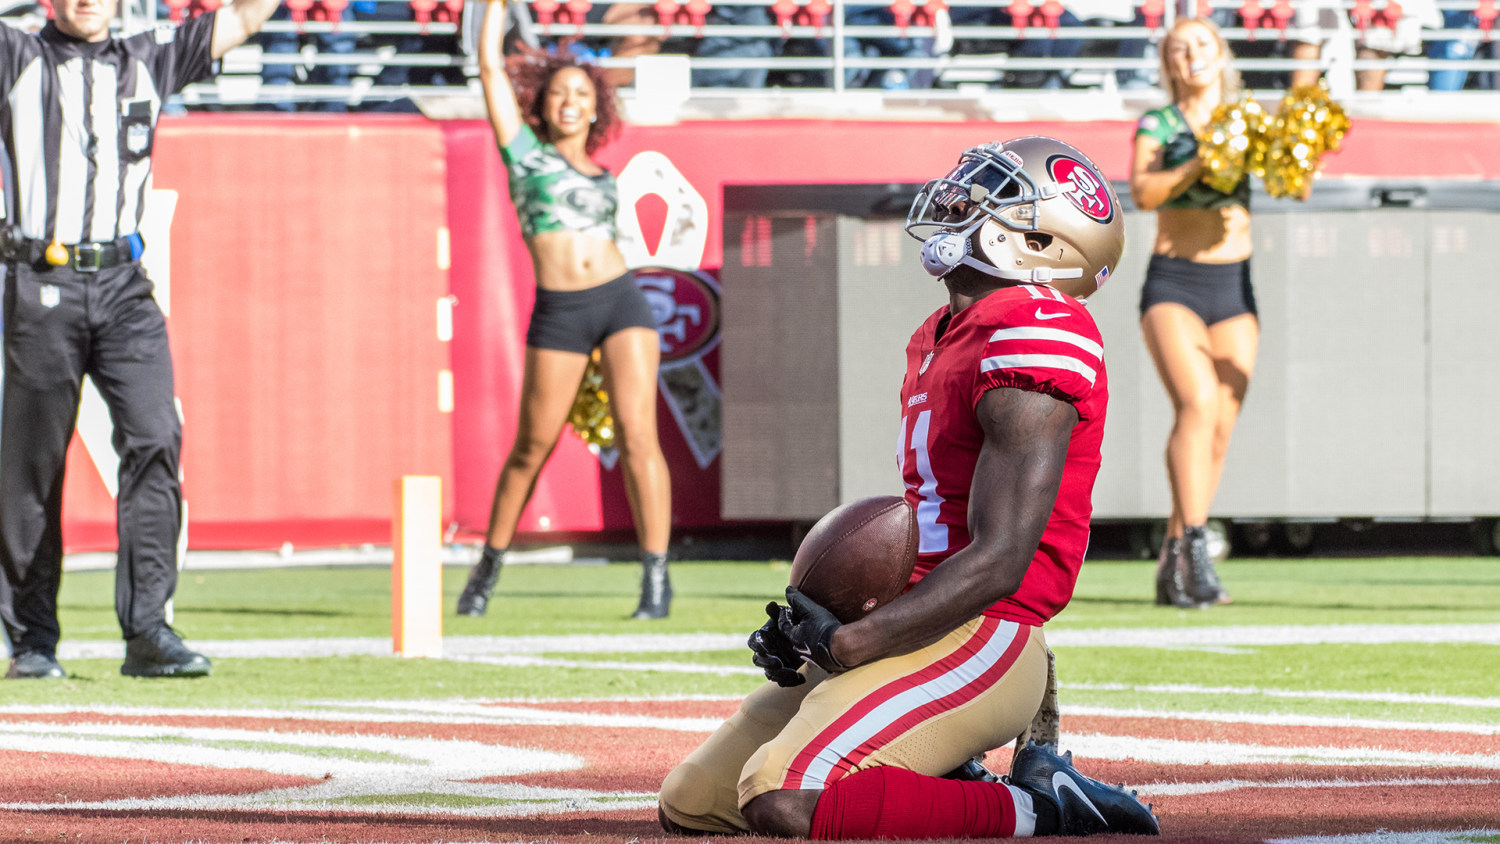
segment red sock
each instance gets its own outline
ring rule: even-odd
[[[977,837],[1014,837],[1017,833],[1017,804],[1010,786],[1000,783],[946,780],[886,765],[855,772],[826,789],[815,806],[809,837],[824,840],[855,839],[919,839]],[[1023,802],[1020,835],[1031,835],[1034,815]]]

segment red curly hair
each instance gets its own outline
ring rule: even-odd
[[[543,142],[551,140],[549,128],[544,118],[545,92],[555,75],[566,68],[577,68],[587,76],[594,87],[596,100],[596,121],[590,125],[585,148],[590,156],[619,133],[620,119],[616,89],[606,78],[604,70],[595,64],[580,62],[568,51],[566,45],[559,45],[560,55],[524,47],[523,52],[507,57],[507,70],[524,120]]]

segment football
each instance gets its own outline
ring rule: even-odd
[[[918,534],[914,511],[904,498],[896,496],[875,496],[855,501],[830,511],[811,528],[797,549],[791,569],[790,584],[829,610],[842,622],[849,623],[894,600],[905,589],[916,562]]]

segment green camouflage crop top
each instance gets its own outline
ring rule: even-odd
[[[1180,165],[1197,154],[1197,138],[1176,104],[1149,111],[1143,115],[1137,125],[1136,136],[1145,135],[1159,141],[1163,148],[1163,166],[1169,169]],[[1237,206],[1248,207],[1250,195],[1249,176],[1245,175],[1230,194],[1225,194],[1201,181],[1193,183],[1184,192],[1162,204],[1162,208],[1191,208],[1210,209]]]
[[[501,152],[508,169],[510,192],[517,211],[522,232],[527,238],[552,231],[572,231],[614,240],[616,236],[617,186],[615,176],[607,171],[595,176],[585,175],[574,167],[549,143],[542,143],[529,126],[523,125],[520,132]]]

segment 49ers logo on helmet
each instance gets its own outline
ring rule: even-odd
[[[1115,211],[1110,193],[1104,184],[1101,176],[1088,166],[1070,156],[1056,155],[1047,161],[1047,172],[1070,202],[1091,218],[1101,223],[1112,222]]]

